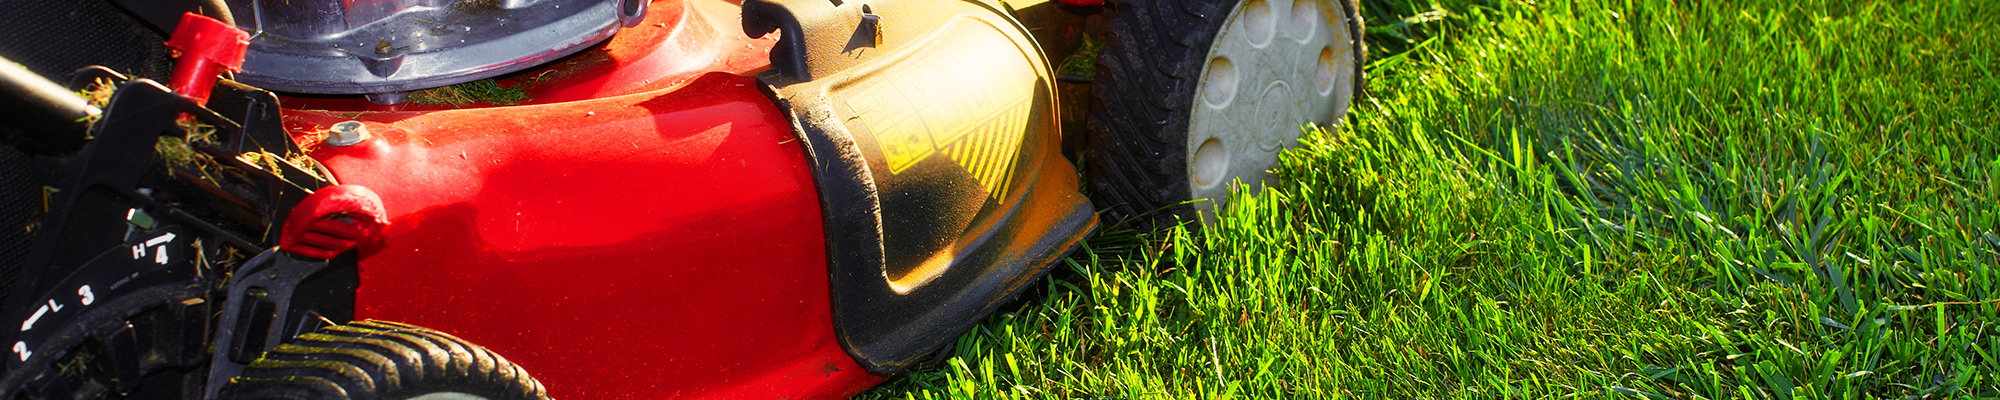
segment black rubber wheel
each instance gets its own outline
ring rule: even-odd
[[[1097,59],[1084,159],[1090,194],[1106,219],[1147,230],[1200,220],[1226,198],[1232,179],[1255,185],[1270,179],[1266,171],[1276,162],[1276,152],[1296,144],[1299,123],[1307,119],[1327,125],[1343,119],[1350,99],[1360,93],[1364,52],[1360,31],[1361,22],[1351,0],[1122,0],[1115,3],[1105,44]],[[1265,115],[1254,124],[1237,124],[1228,129],[1271,131],[1250,133],[1248,153],[1222,157],[1222,175],[1215,175],[1212,161],[1196,158],[1217,135],[1246,135],[1228,132],[1199,132],[1232,125],[1191,121],[1197,112]],[[1229,75],[1229,93],[1218,108],[1207,82],[1212,60],[1237,59]],[[1287,102],[1320,101],[1297,112],[1273,112],[1257,103],[1280,104]],[[1247,89],[1237,96],[1235,69],[1242,69]],[[1346,74],[1308,76],[1331,65]],[[1314,52],[1306,55],[1267,55],[1285,51]],[[1236,32],[1223,42],[1216,39],[1228,32]],[[1230,103],[1249,110],[1228,110]]]
[[[221,391],[221,399],[288,399],[308,400],[343,399],[367,400],[436,399],[466,400],[549,399],[543,387],[524,370],[487,349],[431,329],[386,321],[364,321],[331,326],[292,339],[250,364],[240,377],[231,380]]]

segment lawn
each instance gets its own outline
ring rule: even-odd
[[[1143,234],[1108,228],[1023,298],[958,339],[953,357],[863,394],[864,398],[1755,398],[2000,398],[2000,140],[2000,7],[1985,0],[1871,1],[1785,0],[1666,0],[1412,3],[1373,0],[1362,5],[1372,27],[1369,93],[1336,128],[1310,127],[1299,149],[1284,154],[1280,186],[1234,198],[1214,229]]]

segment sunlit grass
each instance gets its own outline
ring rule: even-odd
[[[1376,60],[1368,97],[1337,130],[1310,129],[1301,148],[1284,154],[1279,188],[1234,198],[1218,227],[1201,232],[1105,233],[1060,266],[1031,296],[959,338],[955,357],[863,395],[872,398],[1549,398],[2000,398],[2000,161],[2000,7],[1976,1],[1870,2],[1743,0],[1493,3],[1368,3]]]

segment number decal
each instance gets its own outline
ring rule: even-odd
[[[95,298],[93,293],[89,285],[83,285],[78,289],[78,293],[81,297],[80,301],[82,305],[88,306],[94,302]]]
[[[172,241],[177,236],[170,232],[132,247],[133,260],[143,259],[147,254],[147,247],[158,247],[153,254],[155,255],[154,259],[156,263],[163,265],[168,263],[169,259],[165,245]]]
[[[12,350],[18,354],[20,360],[25,362],[31,356],[32,352],[28,350],[27,344],[23,341],[17,341],[13,346]]]

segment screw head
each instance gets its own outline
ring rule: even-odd
[[[323,143],[334,146],[349,146],[358,144],[369,139],[370,135],[365,125],[358,121],[343,121],[333,125]]]

